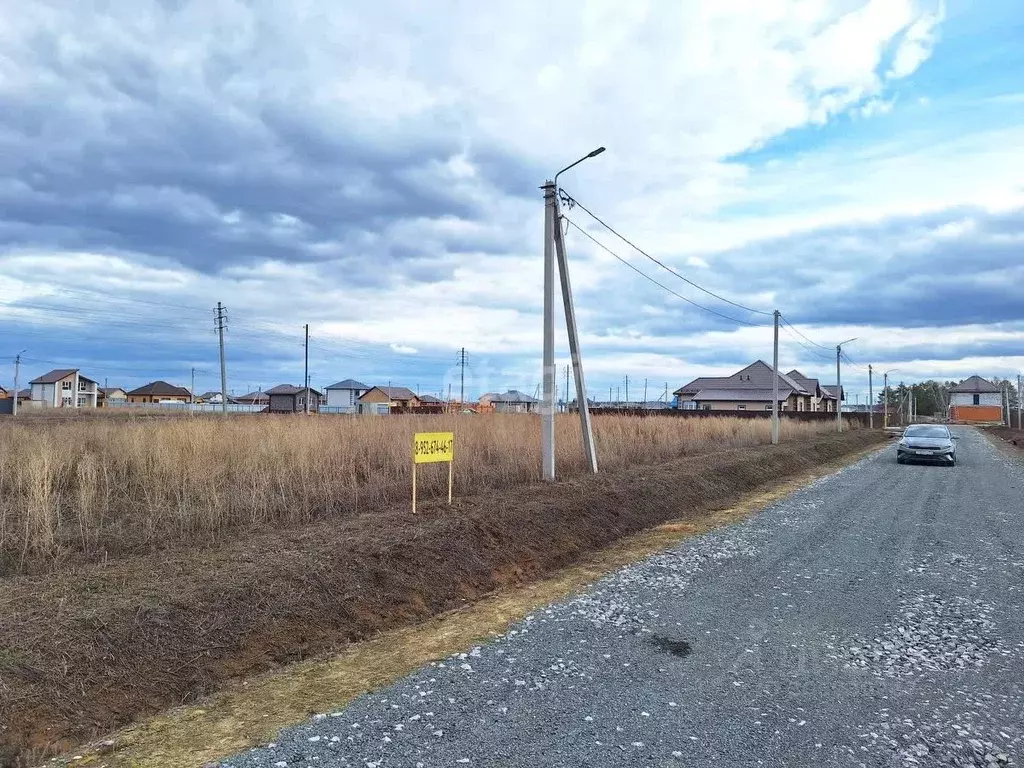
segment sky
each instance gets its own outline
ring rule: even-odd
[[[835,382],[835,343],[851,338],[842,377],[852,400],[866,397],[869,365],[899,381],[1018,375],[1024,365],[1024,9],[1017,0],[819,0],[755,3],[738,0],[556,3],[359,3],[180,0],[77,3],[0,1],[0,385],[13,384],[15,355],[22,354],[22,383],[54,367],[75,368],[106,385],[130,388],[158,378],[202,390],[220,389],[214,306],[226,306],[228,390],[237,394],[304,379],[304,325],[309,324],[309,372],[316,388],[347,378],[457,397],[465,373],[466,397],[514,388],[535,395],[541,383],[544,180],[599,145],[608,150],[561,175],[560,187],[581,205],[565,209],[567,249],[588,388],[595,398],[622,397],[656,399],[700,375],[726,375],[757,359],[772,361],[772,311],[781,311],[780,368]],[[560,386],[568,358],[564,319],[558,314],[557,356]]]

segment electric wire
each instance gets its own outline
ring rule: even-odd
[[[748,312],[772,317],[772,312],[753,308],[727,298],[706,288],[685,276],[639,247],[569,194],[563,191],[562,193],[572,206],[578,207],[614,235],[642,255],[657,265],[693,287],[723,302]]]
[[[717,311],[692,300],[676,292],[638,268],[593,236],[571,219],[562,216],[568,223],[596,245],[603,250],[647,280],[683,301],[711,314],[735,323],[753,327],[760,327],[760,324],[733,317]]]

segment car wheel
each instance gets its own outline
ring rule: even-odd
[[[901,456],[897,456],[897,463],[899,464],[903,464],[905,463],[905,459]]]

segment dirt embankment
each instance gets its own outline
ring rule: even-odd
[[[415,518],[404,508],[262,534],[205,552],[151,555],[44,576],[6,579],[0,587],[0,766],[18,754],[35,759],[97,737],[139,717],[202,696],[238,676],[256,673],[440,613],[500,588],[534,579],[620,538],[671,519],[697,518],[747,493],[887,439],[879,433],[863,430],[785,445],[723,452],[569,481],[459,499],[452,507],[428,503]]]
[[[986,427],[985,432],[1000,438],[1024,451],[1024,430],[1004,426]]]

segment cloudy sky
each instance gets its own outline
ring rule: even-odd
[[[14,355],[23,350],[29,378],[53,367],[77,367],[101,381],[130,387],[158,378],[186,385],[195,366],[198,390],[219,388],[213,306],[227,306],[229,389],[237,393],[303,379],[303,324],[310,324],[310,380],[318,386],[349,377],[438,393],[459,380],[458,350],[468,350],[468,394],[514,387],[533,394],[541,379],[543,201],[538,187],[557,170],[599,145],[608,151],[561,176],[561,187],[632,242],[692,281],[757,313],[718,300],[657,266],[576,207],[566,215],[601,244],[682,297],[728,317],[711,314],[644,279],[571,226],[566,235],[589,385],[599,398],[631,377],[631,398],[639,397],[646,377],[651,400],[696,376],[726,373],[773,352],[770,312],[777,307],[789,322],[782,335],[781,365],[834,382],[834,343],[855,336],[845,377],[852,393],[867,391],[867,362],[902,379],[1016,374],[1024,365],[1024,10],[1017,0],[809,0],[805,2],[675,1],[359,3],[180,0],[78,3],[0,1],[0,381],[11,384]],[[559,336],[559,379],[567,357],[564,330]]]

